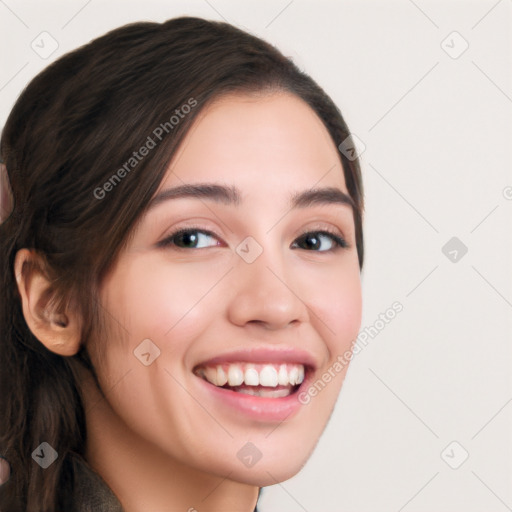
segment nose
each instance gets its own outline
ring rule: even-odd
[[[232,276],[234,292],[230,296],[228,311],[229,321],[238,326],[244,326],[248,324],[258,325],[267,330],[278,330],[307,321],[308,317],[308,309],[302,298],[297,291],[297,280],[290,266],[286,268],[281,257],[276,254],[271,255],[269,250],[265,250],[253,263],[248,263],[241,259],[237,263]]]

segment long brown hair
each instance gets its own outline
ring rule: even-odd
[[[2,297],[0,308],[0,453],[11,463],[12,477],[0,490],[0,509],[36,512],[74,509],[65,499],[73,485],[73,474],[67,455],[72,452],[83,455],[86,439],[85,416],[75,365],[85,365],[95,374],[85,349],[86,340],[101,326],[101,311],[96,298],[99,286],[160,183],[177,148],[199,112],[212,99],[228,92],[285,90],[297,95],[310,105],[324,123],[336,147],[351,135],[339,110],[321,88],[273,46],[228,24],[184,16],[161,23],[136,23],[116,29],[55,61],[29,83],[12,109],[1,137],[0,153],[8,171],[14,199],[13,211],[0,226],[0,274]],[[25,323],[13,269],[15,254],[22,248],[35,249],[45,263],[43,271],[50,277],[56,301],[77,308],[83,321],[82,350],[74,357],[63,357],[50,352],[34,336]],[[363,263],[362,186],[358,159],[350,160],[340,152],[347,188],[353,200],[357,250],[361,268]],[[41,442],[48,442],[58,453],[58,459],[45,471],[30,456]],[[156,144],[145,157],[135,162],[133,153],[147,143],[150,135]],[[156,141],[155,128],[161,127],[161,140]]]

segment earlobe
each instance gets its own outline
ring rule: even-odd
[[[14,269],[19,293],[21,298],[23,314],[28,327],[34,335],[48,350],[63,356],[71,356],[77,353],[80,348],[81,332],[79,318],[77,313],[69,310],[65,311],[57,310],[54,292],[50,281],[43,270],[44,264],[41,258],[35,251],[27,249],[20,249],[15,256]]]

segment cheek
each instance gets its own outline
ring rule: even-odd
[[[359,278],[355,278],[350,282],[343,283],[343,291],[339,293],[335,296],[330,304],[330,318],[333,318],[335,336],[344,347],[349,343],[353,342],[357,336],[361,325],[362,309],[362,301],[361,286]]]
[[[172,335],[173,331],[181,331],[189,325],[191,317],[196,322],[201,318],[206,321],[204,308],[200,308],[200,302],[217,278],[209,268],[206,276],[197,275],[191,269],[157,263],[146,262],[145,264],[134,264],[115,275],[105,288],[104,300],[112,314],[124,327],[132,340],[155,337],[160,340]],[[198,311],[203,312],[200,317]]]
[[[149,368],[166,368],[180,376],[188,371],[189,354],[195,342],[222,314],[223,303],[215,286],[226,272],[224,267],[220,268],[210,265],[197,266],[189,265],[167,265],[161,261],[136,261],[129,264],[120,265],[104,284],[101,295],[102,304],[108,312],[106,316],[110,332],[98,345],[102,345],[102,353],[98,355],[97,364],[101,371],[107,388],[113,385],[129,371],[140,370],[142,360],[136,359],[151,350],[150,357],[157,356]],[[152,342],[148,346],[147,338]],[[133,381],[134,373],[129,380]]]
[[[353,265],[349,268],[331,272],[316,281],[324,285],[311,288],[309,292],[312,297],[310,302],[317,316],[312,315],[311,321],[315,324],[318,331],[322,333],[323,338],[326,343],[332,358],[346,351],[357,337],[361,322],[362,312],[362,293],[359,269]]]

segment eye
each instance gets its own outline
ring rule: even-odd
[[[171,234],[163,240],[158,243],[158,247],[163,247],[174,246],[180,249],[197,249],[221,245],[218,241],[212,244],[208,244],[208,239],[218,239],[211,231],[194,228],[186,228],[184,229],[180,229]]]
[[[334,251],[340,248],[347,248],[348,246],[347,242],[340,236],[338,234],[332,233],[326,230],[319,231],[313,231],[305,233],[297,239],[303,246],[306,250],[312,250],[316,252],[327,252]],[[323,243],[324,240],[328,241]]]
[[[210,231],[198,228],[191,227],[177,230],[161,241],[156,245],[159,247],[174,247],[177,249],[202,249],[221,245],[216,235]],[[349,247],[346,241],[340,235],[324,230],[306,232],[302,235],[292,244],[292,248],[297,248],[318,252],[331,252],[341,248],[345,248]],[[215,240],[214,243],[208,243],[208,239]]]

